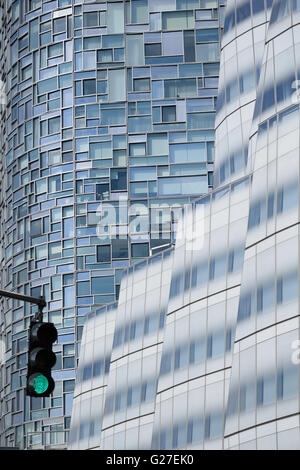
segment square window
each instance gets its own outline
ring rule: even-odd
[[[53,31],[54,33],[58,33],[65,32],[66,30],[66,24],[65,17],[60,18],[54,19],[53,26]]]
[[[50,58],[62,55],[63,51],[63,47],[62,43],[58,43],[56,44],[50,45],[48,48],[48,57]],[[52,90],[47,90],[50,91]]]
[[[96,93],[96,80],[94,79],[83,80],[83,95],[91,95]]]
[[[141,79],[134,79],[133,81],[133,85],[134,91],[142,92],[146,91],[150,91],[150,79],[148,78],[145,78]]]
[[[149,256],[149,247],[148,243],[137,243],[131,245],[131,256],[134,257],[145,257]]]
[[[84,13],[83,16],[83,26],[86,27],[93,27],[98,26],[98,14],[95,12],[91,12],[89,13]]]
[[[162,121],[165,122],[172,122],[176,121],[176,106],[163,106],[162,109]]]

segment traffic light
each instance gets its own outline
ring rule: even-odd
[[[44,397],[48,396],[53,392],[55,385],[53,378],[51,376],[51,368],[56,364],[56,357],[52,349],[52,345],[57,339],[57,331],[53,323],[46,323],[35,320],[30,323],[29,338],[28,365],[26,395],[34,397]]]

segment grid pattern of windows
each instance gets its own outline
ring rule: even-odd
[[[3,157],[1,169],[1,237],[0,241],[1,287],[47,298],[47,310],[43,319],[53,322],[58,329],[58,343],[55,347],[58,359],[55,372],[56,386],[53,398],[38,400],[25,398],[24,393],[26,358],[18,343],[26,339],[32,308],[1,299],[1,333],[5,338],[8,362],[1,369],[1,389],[6,391],[1,414],[4,423],[1,444],[34,447],[66,443],[70,420],[71,392],[64,392],[64,383],[74,380],[85,317],[92,307],[105,305],[118,299],[123,269],[173,243],[176,220],[176,211],[193,198],[207,192],[211,188],[214,157],[214,127],[219,68],[219,42],[225,4],[223,0],[174,1],[171,12],[168,1],[138,0],[119,1],[37,0],[1,0],[1,63],[6,102],[5,111],[1,103],[1,148]],[[145,320],[143,334],[153,327],[156,318],[150,316]],[[130,334],[138,338],[138,323]],[[56,419],[58,429],[51,427],[51,418]],[[31,438],[22,438],[32,432]]]

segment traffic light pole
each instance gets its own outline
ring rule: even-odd
[[[42,321],[43,313],[43,309],[46,305],[46,302],[44,297],[40,297],[38,298],[8,291],[4,290],[0,290],[0,297],[4,297],[11,298],[22,301],[32,303],[38,305],[38,311],[35,316],[35,320],[40,321]]]

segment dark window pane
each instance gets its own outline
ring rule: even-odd
[[[155,44],[146,44],[145,47],[145,56],[157,56],[161,55],[161,43],[157,43]]]
[[[149,248],[148,243],[140,243],[138,244],[132,244],[131,247],[131,251],[132,257],[145,257],[149,256]]]
[[[110,262],[111,260],[111,246],[109,245],[102,245],[97,247],[97,261],[100,262]]]
[[[128,243],[127,238],[123,239],[117,238],[112,240],[112,258],[127,258],[128,256]]]
[[[219,33],[218,29],[200,29],[196,31],[196,38],[197,42],[217,42],[219,39]]]
[[[90,80],[84,80],[83,83],[83,94],[86,95],[95,94],[96,92],[96,80],[92,79],[88,79]]]
[[[90,13],[84,13],[83,16],[83,24],[85,27],[89,27],[98,26],[98,15],[96,12],[92,12]]]
[[[165,106],[163,107],[162,108],[162,121],[165,122],[172,122],[176,121],[176,106]]]
[[[194,31],[184,31],[184,56],[185,62],[194,62],[195,60],[195,44]]]
[[[39,220],[32,221],[31,224],[31,236],[36,236],[42,234],[42,219],[37,219]]]
[[[115,191],[124,190],[128,189],[127,188],[127,169],[123,168],[121,169],[112,169],[111,172],[111,189]]]
[[[96,187],[96,200],[101,200],[107,197],[108,197],[109,193],[109,184],[97,184]]]

